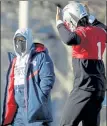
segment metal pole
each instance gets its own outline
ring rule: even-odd
[[[19,1],[19,28],[27,28],[28,27],[29,19],[29,1]]]

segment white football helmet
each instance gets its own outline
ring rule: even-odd
[[[80,3],[75,1],[71,1],[69,4],[64,7],[63,12],[63,20],[66,26],[70,28],[70,30],[74,30],[77,26],[78,23],[80,19],[86,16],[88,16],[88,14],[86,8]]]

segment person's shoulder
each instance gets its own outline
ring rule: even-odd
[[[105,29],[104,29],[101,27],[96,26],[92,26],[92,30],[95,30],[97,32],[106,34],[104,33],[106,33]]]
[[[105,32],[104,29],[101,28],[96,26],[90,26],[92,25],[85,27],[84,28],[84,29],[87,33],[87,31],[94,32]]]
[[[9,62],[11,62],[15,59],[16,59],[17,56],[12,52],[8,52],[7,54],[8,56]]]
[[[40,43],[34,43],[33,45],[34,49],[33,47],[33,51],[32,55],[37,57],[34,57],[37,58],[38,56],[39,59],[43,59],[44,57],[48,55],[48,53],[49,53],[47,48],[46,48],[44,44]]]
[[[46,46],[45,48],[44,44],[40,43],[34,43],[35,48],[35,52],[39,53],[42,52],[46,51]]]
[[[92,24],[93,26],[97,26],[102,28],[106,28],[107,26],[103,23],[100,21],[96,19]]]

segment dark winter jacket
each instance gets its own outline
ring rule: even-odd
[[[31,50],[27,66],[26,74],[25,93],[26,107],[28,122],[37,122],[35,121],[44,122],[50,122],[52,121],[51,106],[50,92],[53,86],[55,79],[55,77],[53,65],[51,58],[49,57],[47,49],[41,44],[33,44]],[[7,124],[11,124],[13,122],[15,115],[17,112],[18,107],[15,101],[14,92],[14,68],[16,60],[16,56],[14,54],[10,53],[9,52],[9,57],[10,63],[9,68],[7,74],[7,82],[5,91],[4,108],[2,118],[3,116],[2,124],[3,126]]]

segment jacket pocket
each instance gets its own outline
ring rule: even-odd
[[[28,107],[28,121],[31,122],[35,122],[36,120],[40,120],[38,121],[43,120],[41,121],[46,120],[47,115],[46,117],[46,111],[43,109],[47,106],[46,103],[46,98],[44,94],[42,92],[38,85],[36,84],[33,85],[32,83],[30,86],[29,84],[29,92]]]
[[[42,108],[41,109],[43,110],[43,114],[45,118],[43,119],[46,120],[51,120],[52,116],[51,114],[51,110],[49,109],[49,105],[50,97],[49,96],[47,97],[43,92],[39,86],[38,84],[37,86],[39,94],[40,102],[41,100]]]

